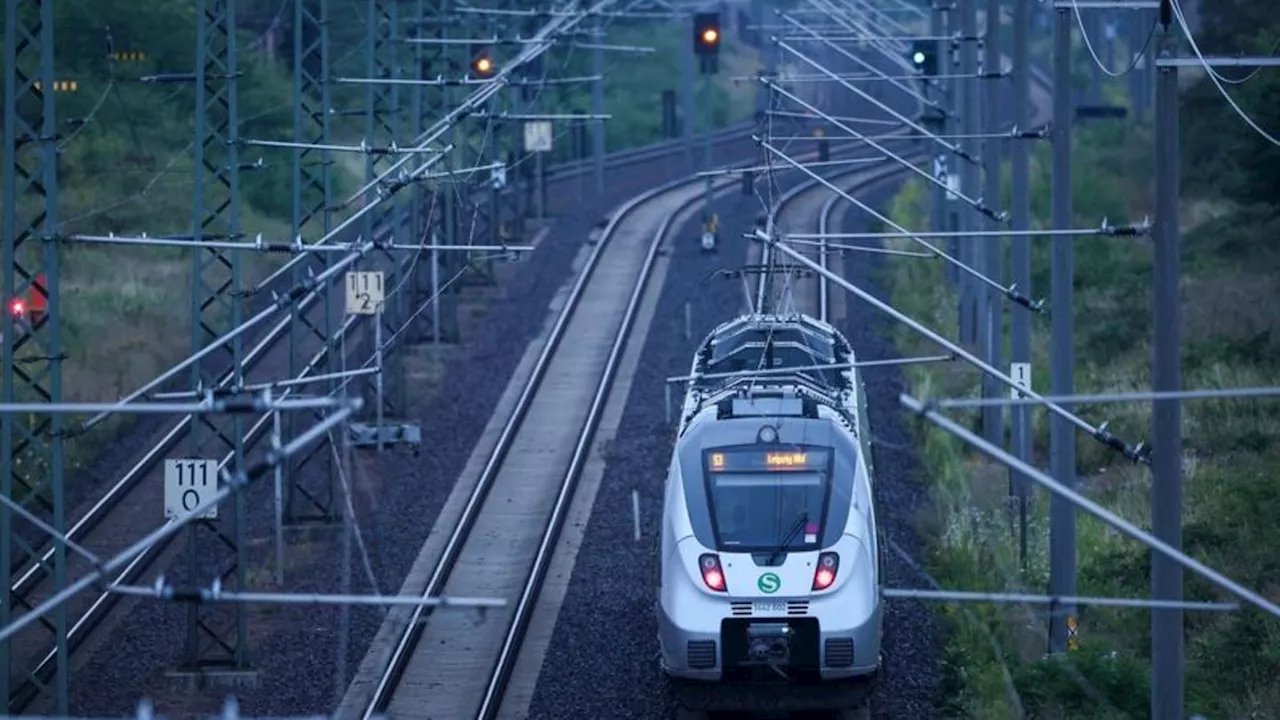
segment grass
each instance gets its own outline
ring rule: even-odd
[[[1079,648],[1064,658],[1045,657],[1045,612],[1017,606],[940,606],[949,637],[944,649],[943,710],[949,717],[1148,718],[1150,616],[1146,611],[1081,608]],[[1234,387],[1272,384],[1276,376],[1280,289],[1267,221],[1213,200],[1184,198],[1182,287],[1183,386]],[[1184,547],[1190,554],[1273,599],[1280,598],[1280,546],[1270,529],[1280,504],[1272,482],[1280,472],[1280,407],[1268,400],[1190,401],[1183,404]],[[925,568],[942,587],[966,590],[1046,592],[1048,579],[1046,494],[1038,491],[1030,514],[1028,554],[1022,562],[1006,509],[1008,473],[934,427],[921,425],[917,437],[932,502],[919,524],[931,544]],[[1076,389],[1084,394],[1150,389],[1150,241],[1091,238],[1076,241]],[[1186,613],[1187,711],[1215,718],[1270,718],[1280,704],[1280,624],[1249,610],[1235,613]],[[1076,225],[1096,225],[1104,215],[1117,224],[1150,212],[1149,175],[1150,139],[1144,128],[1082,127],[1074,151]],[[1078,513],[1079,594],[1148,597],[1150,559],[1140,545]],[[1082,435],[1077,443],[1081,491],[1128,520],[1149,528],[1151,480],[1148,473]],[[895,306],[950,338],[956,336],[956,292],[946,284],[941,264],[899,258],[885,272]],[[977,394],[977,372],[949,365],[943,368],[907,367],[909,390],[915,397],[968,396]],[[1078,414],[1131,442],[1149,437],[1149,405],[1128,404],[1076,407]],[[892,218],[913,230],[927,228],[929,204],[923,184],[912,180],[893,201]],[[1048,322],[1033,322],[1033,383],[1038,390],[1048,388]],[[1042,153],[1033,162],[1033,218],[1048,218],[1049,164]],[[1048,285],[1047,242],[1034,240],[1034,297],[1045,296]],[[1036,466],[1047,465],[1047,424],[1043,410],[1032,413]],[[1186,596],[1198,600],[1230,599],[1187,572]],[[936,351],[904,327],[895,338],[904,356]]]

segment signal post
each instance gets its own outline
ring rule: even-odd
[[[719,12],[701,12],[694,15],[693,51],[699,62],[699,71],[704,77],[704,100],[706,124],[704,138],[704,171],[713,170],[713,147],[712,142],[714,119],[712,75],[718,73],[718,56],[722,36]],[[702,223],[701,246],[704,251],[714,251],[718,245],[718,222],[713,208],[712,175],[707,174],[705,178]],[[692,123],[692,117],[686,121]]]

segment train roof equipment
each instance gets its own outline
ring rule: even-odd
[[[709,407],[715,406],[717,420],[751,416],[801,416],[815,419],[830,414],[866,444],[865,399],[854,353],[846,338],[830,324],[803,314],[749,314],[723,323],[711,332],[696,351],[690,375],[671,379],[688,385],[679,425],[678,437]]]

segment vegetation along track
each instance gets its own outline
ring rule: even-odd
[[[104,483],[101,493],[70,525],[67,537],[99,557],[109,557],[154,527],[160,517],[163,461],[189,435],[192,419],[186,416],[137,444],[147,449],[137,454],[114,480]],[[11,642],[11,694],[8,700],[8,713],[23,712],[40,693],[38,684],[52,679],[57,663],[50,625],[37,621],[16,635]],[[290,318],[286,309],[278,322],[262,322],[258,336],[248,343],[242,366],[246,384],[279,381],[287,375]],[[42,536],[43,544],[34,545],[35,553],[14,564],[10,594],[15,611],[27,611],[55,592],[52,570],[53,546]],[[99,591],[81,594],[67,602],[69,650],[73,652],[82,645],[120,599],[120,595]],[[666,143],[606,157],[607,170],[651,161],[680,150],[679,143]],[[300,312],[306,312],[315,324],[323,310],[322,298],[336,303],[325,290],[336,285],[342,273],[337,271],[331,281],[293,298]],[[719,153],[740,155],[749,149],[751,127],[736,125],[714,135],[714,142]],[[149,548],[108,583],[134,583],[166,550],[168,543]],[[322,373],[327,348],[314,336],[301,357],[309,359],[302,372],[303,377]],[[245,433],[246,453],[253,450],[270,429],[270,416],[257,417]],[[390,209],[377,231],[379,240],[408,223],[408,213],[401,209]],[[77,553],[67,553],[68,584],[95,568]],[[579,162],[553,168],[557,180],[591,172],[591,162]],[[335,323],[342,335],[348,333],[362,321],[361,316],[350,316]],[[220,378],[219,387],[226,387],[232,382],[229,364]],[[342,318],[341,309],[334,309],[334,318]],[[224,464],[232,459],[229,454],[219,459]],[[337,242],[350,241],[353,234]]]

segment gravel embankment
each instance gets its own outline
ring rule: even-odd
[[[663,475],[652,471],[669,465],[673,427],[664,424],[663,384],[666,376],[685,372],[697,343],[719,323],[744,309],[739,284],[722,280],[698,284],[710,272],[745,260],[746,243],[728,243],[719,255],[707,256],[688,246],[675,246],[671,267],[617,438],[610,448],[605,484],[600,489],[531,708],[531,718],[651,718],[670,717],[656,663],[657,647],[653,601],[653,537],[661,504]],[[872,426],[876,434],[877,500],[880,517],[891,540],[910,554],[919,546],[911,522],[924,493],[916,480],[913,455],[896,447],[910,444],[896,406],[900,374],[888,369],[866,374]],[[929,609],[913,604],[894,603],[886,615],[885,672],[873,702],[879,717],[930,717],[937,680],[937,651]],[[873,309],[852,302],[845,330],[862,359],[893,358],[895,351]],[[637,544],[631,536],[630,492],[640,491],[645,536]],[[911,583],[910,570],[894,553],[885,557],[889,583]],[[874,287],[865,255],[849,261],[846,275],[854,282]],[[737,198],[725,217],[751,218],[758,207],[754,199]],[[695,303],[693,340],[683,337],[683,303],[691,298]],[[893,190],[887,187],[863,197],[881,207]],[[866,230],[866,224],[851,215],[845,231]],[[730,234],[746,230],[745,220]]]
[[[603,211],[646,188],[666,181],[679,163],[660,159],[609,173],[605,196],[595,194],[588,179],[580,195],[575,179],[551,187],[550,201],[558,216],[547,238],[487,305],[485,316],[446,362],[438,392],[431,396],[410,395],[410,414],[423,428],[425,447],[420,456],[389,450],[381,459],[363,451],[352,472],[356,510],[380,591],[396,593],[527,345],[540,329],[553,295],[569,276],[571,262]],[[131,712],[142,695],[154,698],[161,713],[215,712],[224,694],[237,694],[244,714],[289,715],[330,712],[335,702],[334,680],[341,612],[325,607],[287,606],[249,609],[252,663],[261,673],[257,689],[207,690],[193,695],[173,691],[163,675],[182,661],[186,608],[153,601],[134,602],[127,618],[109,635],[88,648],[73,670],[71,709],[76,714],[117,714]],[[332,592],[341,587],[341,545],[336,532],[312,532],[305,541],[288,545],[284,588],[291,592]],[[254,572],[248,584],[256,589],[271,585],[273,508],[269,481],[249,490],[247,504]],[[351,610],[346,673],[354,671],[378,627],[383,612],[372,607]],[[358,551],[354,552],[352,592],[370,592]],[[185,550],[165,573],[172,582],[181,583],[189,577]],[[203,562],[193,577],[203,586],[222,569]],[[732,146],[737,153],[750,152],[750,141]],[[723,148],[718,157],[729,158],[730,148]]]
[[[923,547],[914,524],[928,496],[920,476],[920,465],[897,398],[903,389],[901,369],[890,366],[868,368],[862,371],[868,402],[868,413],[873,436],[873,456],[877,475],[874,486],[878,520],[884,531],[885,585],[896,587],[921,587],[920,578],[893,546],[915,559]],[[940,677],[938,631],[932,610],[916,601],[888,600],[884,618],[884,644],[882,678],[872,698],[873,717],[927,719],[935,716],[934,703]],[[846,302],[846,320],[842,329],[861,361],[901,357],[889,336],[892,321],[881,312],[850,294]],[[889,300],[877,280],[886,262],[896,261],[879,254],[850,252],[844,264],[843,276],[855,285],[874,294],[878,299]],[[873,207],[884,208],[902,183],[897,180],[861,197]],[[846,214],[842,232],[864,232],[870,230],[864,212]]]

